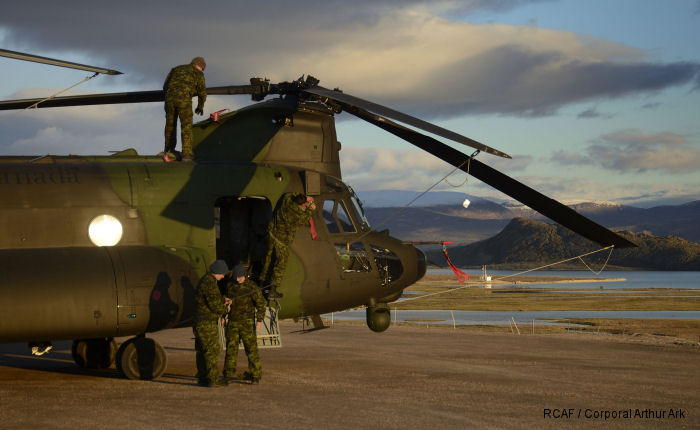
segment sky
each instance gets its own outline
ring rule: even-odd
[[[412,114],[510,154],[511,161],[481,152],[477,159],[563,203],[605,201],[643,207],[700,200],[700,54],[700,0],[493,0],[441,1],[383,0],[314,0],[253,2],[213,0],[196,5],[189,1],[60,2],[38,0],[7,5],[0,16],[0,48],[120,70],[123,76],[100,75],[65,94],[158,90],[170,68],[201,55],[208,61],[205,73],[208,86],[244,84],[255,75],[279,82],[310,74],[322,80],[320,84]],[[0,111],[0,155],[101,154],[130,147],[146,155],[162,151],[164,118],[162,103],[30,110],[9,118],[13,112]],[[383,131],[342,112],[336,120],[344,180],[358,190],[393,189],[423,191],[436,184],[435,190],[451,190],[483,198],[508,199],[504,195],[459,171],[440,183],[453,167]],[[86,78],[87,72],[0,58],[0,100],[51,95]],[[250,104],[246,96],[209,97],[204,112]],[[470,155],[473,149],[438,139]]]

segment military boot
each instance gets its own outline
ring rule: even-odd
[[[260,378],[256,377],[252,374],[250,372],[246,371],[241,375],[241,379],[247,381],[248,381],[248,383],[252,385],[256,385],[259,384]]]

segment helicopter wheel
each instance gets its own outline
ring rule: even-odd
[[[113,338],[99,338],[97,339],[88,339],[74,340],[72,347],[72,356],[75,362],[79,367],[96,369],[109,368],[114,361],[117,353],[117,344]]]
[[[116,356],[116,363],[119,373],[123,376],[129,379],[151,380],[162,376],[167,367],[167,355],[164,349],[159,343],[152,339],[141,336],[137,336],[126,341],[120,346]]]

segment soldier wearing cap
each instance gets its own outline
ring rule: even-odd
[[[312,211],[316,209],[314,199],[303,194],[291,193],[284,194],[268,228],[269,239],[267,253],[264,260],[260,275],[263,285],[270,288],[268,298],[273,299],[283,296],[277,290],[285,272],[289,253],[289,248],[299,227],[308,223],[312,215]]]
[[[192,106],[192,98],[195,94],[199,97],[195,113],[202,115],[207,94],[203,70],[207,67],[203,57],[195,57],[190,64],[177,66],[170,71],[164,83],[166,123],[165,130],[165,145],[163,159],[167,162],[172,161],[171,156],[175,149],[176,143],[176,125],[178,116],[180,120],[183,160],[192,160],[193,156],[192,143],[192,123],[193,119]]]
[[[213,387],[222,385],[218,376],[218,358],[220,351],[218,339],[218,322],[226,312],[230,300],[222,296],[217,283],[229,272],[225,260],[217,260],[210,265],[209,271],[200,280],[195,293],[196,306],[193,325],[193,330],[195,338],[195,344],[198,384],[202,386]]]
[[[247,380],[252,384],[258,384],[262,373],[257,344],[256,327],[256,320],[258,325],[264,320],[266,302],[258,286],[250,280],[246,279],[246,269],[241,265],[236,265],[233,270],[233,280],[228,284],[226,296],[232,300],[226,328],[226,337],[227,341],[225,361],[223,374],[225,381],[235,377],[239,341],[242,341],[248,361],[248,371],[243,374],[243,379]]]

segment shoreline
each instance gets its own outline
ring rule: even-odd
[[[500,285],[517,284],[529,285],[530,284],[547,284],[570,283],[616,282],[624,282],[628,278],[607,278],[593,277],[589,278],[581,277],[555,276],[537,276],[521,275],[498,277],[494,277],[490,281],[484,280],[482,275],[469,276],[471,278],[464,283],[459,285],[467,285],[496,284]],[[422,278],[414,284],[407,288],[408,289],[422,285],[431,285],[429,286],[459,284],[459,281],[454,274],[432,274],[428,273]]]

